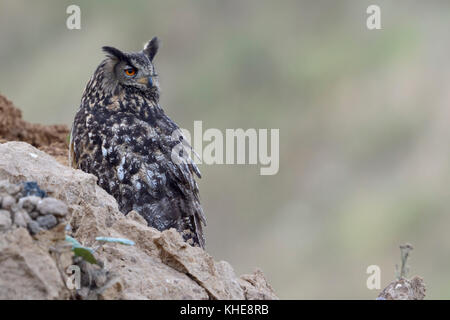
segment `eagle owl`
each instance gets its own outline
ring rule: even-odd
[[[161,231],[174,227],[189,244],[204,247],[205,242],[202,228],[206,223],[199,199],[199,190],[193,175],[201,177],[198,168],[192,159],[181,152],[172,152],[178,144],[188,145],[183,136],[173,132],[180,132],[179,128],[164,112],[159,103],[159,81],[153,62],[159,46],[159,39],[155,37],[145,45],[143,51],[127,53],[112,47],[102,47],[107,56],[99,65],[85,88],[81,101],[81,105],[75,117],[72,128],[70,144],[69,161],[73,167],[95,175],[98,179],[98,184],[117,200],[120,211],[125,214],[134,210],[144,217],[148,225]]]

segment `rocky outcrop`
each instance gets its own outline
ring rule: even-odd
[[[229,263],[222,261],[217,262],[204,250],[186,244],[174,229],[161,232],[149,227],[141,216],[133,211],[124,216],[119,210],[115,199],[98,186],[94,176],[65,166],[49,155],[24,142],[7,142],[0,145],[0,179],[12,184],[21,185],[27,181],[35,182],[50,197],[58,200],[46,200],[45,205],[31,202],[37,199],[23,200],[19,197],[3,212],[5,226],[0,233],[0,299],[67,299],[71,298],[94,299],[278,299],[261,271],[238,277]],[[37,217],[51,215],[57,218],[59,225],[40,229],[34,234],[25,226],[14,222],[15,207],[25,210],[38,211]],[[64,239],[66,235],[73,237],[84,246],[94,248],[99,265],[92,265],[75,257]],[[68,289],[69,267],[78,265],[82,271],[82,288],[75,290]],[[100,236],[131,239],[135,244],[131,246],[109,242],[99,245],[95,238]],[[9,196],[4,189],[2,198]]]

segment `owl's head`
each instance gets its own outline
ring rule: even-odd
[[[144,46],[143,50],[138,52],[126,53],[116,48],[107,46],[102,47],[103,51],[108,54],[104,70],[104,75],[105,87],[109,87],[112,91],[117,93],[123,90],[126,92],[138,92],[150,98],[159,100],[159,80],[153,62],[153,60],[159,48],[159,39],[155,37]]]

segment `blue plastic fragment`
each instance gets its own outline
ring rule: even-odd
[[[23,187],[22,194],[24,197],[29,196],[37,196],[43,198],[47,197],[47,195],[45,191],[41,189],[35,181],[29,181],[23,183]]]
[[[77,240],[71,237],[66,235],[65,240],[70,243],[72,244],[72,251],[75,248],[80,248],[85,249],[91,252],[92,253],[94,253],[94,250],[88,247],[85,247],[80,244]]]
[[[75,239],[71,237],[66,235],[65,240],[70,243],[71,243],[73,247],[82,247],[82,245]]]
[[[97,242],[98,241],[105,242],[120,243],[125,245],[129,245],[131,246],[135,245],[135,242],[131,240],[123,238],[102,237],[101,237],[96,237]]]

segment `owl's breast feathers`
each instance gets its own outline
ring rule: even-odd
[[[193,174],[200,176],[198,168],[190,157],[181,157],[172,151],[175,146],[180,143],[180,137],[172,133],[180,128],[168,117],[157,103],[138,94],[119,92],[109,94],[101,90],[91,90],[91,86],[100,86],[99,78],[93,77],[88,85],[83,96],[81,105],[73,124],[70,147],[70,162],[72,166],[97,176],[99,185],[116,198],[121,211],[125,214],[134,209],[144,217],[150,226],[163,230],[173,227],[179,231],[187,242],[196,245],[204,246],[202,224],[207,224],[200,204],[198,187]]]

